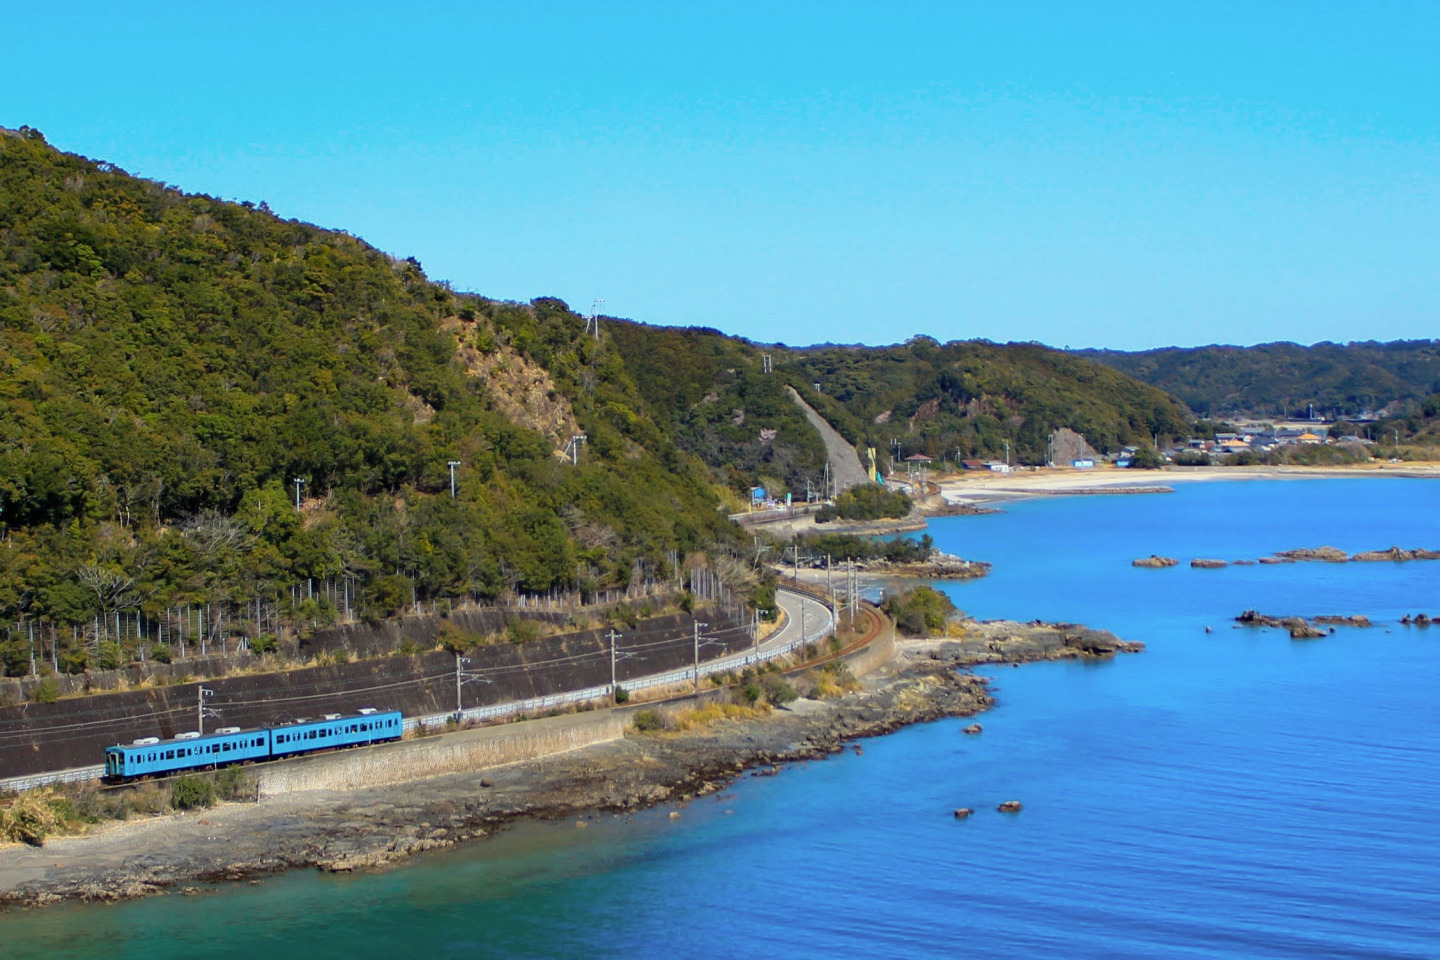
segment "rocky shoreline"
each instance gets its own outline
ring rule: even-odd
[[[909,724],[976,714],[994,705],[985,680],[962,669],[973,664],[1104,657],[1143,647],[1079,625],[1000,622],[962,624],[955,639],[906,642],[897,656],[865,681],[861,690],[832,700],[801,700],[761,718],[722,722],[680,734],[628,734],[624,739],[504,767],[427,779],[422,790],[408,784],[357,791],[304,793],[114,825],[87,836],[57,839],[42,848],[0,847],[0,907],[25,908],[73,900],[112,901],[168,893],[196,894],[219,882],[263,882],[264,876],[295,868],[347,871],[380,868],[418,853],[483,838],[518,820],[587,820],[668,802],[679,804],[671,815],[683,816],[685,803],[721,790],[743,775],[773,775],[781,763],[822,758],[840,751],[848,741],[886,734]]]
[[[1382,550],[1364,551],[1351,555],[1331,545],[1315,548],[1302,548],[1280,551],[1257,560],[1241,559],[1230,561],[1211,558],[1195,558],[1190,561],[1190,567],[1198,569],[1217,569],[1231,566],[1276,565],[1303,562],[1345,563],[1354,562],[1402,562],[1440,559],[1440,551],[1423,548],[1404,549],[1397,546]],[[1132,560],[1131,565],[1138,568],[1163,569],[1179,566],[1179,559],[1151,554],[1153,555]]]
[[[988,575],[993,567],[989,562],[968,560],[936,550],[926,561],[896,562],[884,560],[857,561],[854,566],[861,572],[872,576],[934,580],[959,580],[976,579]]]

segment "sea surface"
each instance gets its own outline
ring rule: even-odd
[[[1009,504],[1001,515],[939,519],[930,529],[941,548],[996,564],[990,578],[945,588],[973,616],[1080,621],[1148,644],[1147,652],[1098,664],[1062,663],[991,669],[999,701],[977,738],[960,734],[963,721],[938,721],[864,743],[864,751],[788,768],[774,778],[746,778],[721,796],[627,818],[517,828],[488,843],[424,857],[399,870],[357,877],[298,873],[204,895],[0,915],[0,957],[289,958],[923,957],[928,958],[1440,958],[1440,629],[1399,626],[1403,613],[1440,613],[1440,562],[1131,569],[1135,556],[1251,558],[1286,548],[1330,544],[1351,552],[1397,545],[1440,547],[1440,482],[1370,479],[1180,483],[1172,495],[1052,498]],[[1275,614],[1366,614],[1379,624],[1301,643],[1279,631],[1235,628],[1232,619],[1248,607]],[[1019,816],[994,812],[1007,799],[1023,801]],[[951,818],[957,806],[977,808],[967,822]]]

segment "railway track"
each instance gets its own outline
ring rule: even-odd
[[[801,636],[783,642],[775,637],[761,644],[759,649],[700,663],[699,675],[730,671],[791,653],[819,642],[835,628],[829,611],[820,600],[802,589],[781,588],[803,604],[808,600],[816,608],[816,615]],[[460,719],[469,721],[497,719],[520,713],[530,714],[585,701],[609,697],[612,692],[608,684],[599,687],[465,710]],[[105,773],[103,763],[92,766],[0,779],[0,795],[60,784],[101,780]],[[693,668],[686,668],[627,681],[621,685],[631,690],[691,681],[696,677]],[[405,730],[432,731],[442,729],[456,718],[454,711],[441,714],[407,718],[403,721]],[[794,669],[810,667],[833,658],[834,654],[804,664]],[[278,758],[248,765],[257,767],[293,758]],[[174,779],[169,776],[136,782],[156,783]],[[870,635],[850,648],[861,646],[874,636]],[[114,789],[124,784],[106,785],[102,789]]]

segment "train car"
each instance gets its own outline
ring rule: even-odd
[[[271,756],[282,757],[323,749],[399,740],[403,732],[402,715],[397,711],[381,712],[367,709],[354,714],[328,714],[317,720],[301,719],[285,725],[271,728]]]
[[[105,751],[105,774],[108,779],[128,779],[136,777],[169,773],[181,770],[223,765],[242,761],[268,758],[271,754],[271,730],[263,728],[247,730],[231,727],[220,729],[209,735],[183,734],[173,739],[147,738],[125,745],[109,747]]]

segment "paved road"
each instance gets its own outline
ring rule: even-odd
[[[800,638],[803,627],[805,642],[815,642],[832,632],[834,625],[832,614],[827,605],[807,595],[779,588],[776,594],[777,602],[787,615],[787,621],[784,626],[759,646],[763,654],[782,647],[792,647]]]

